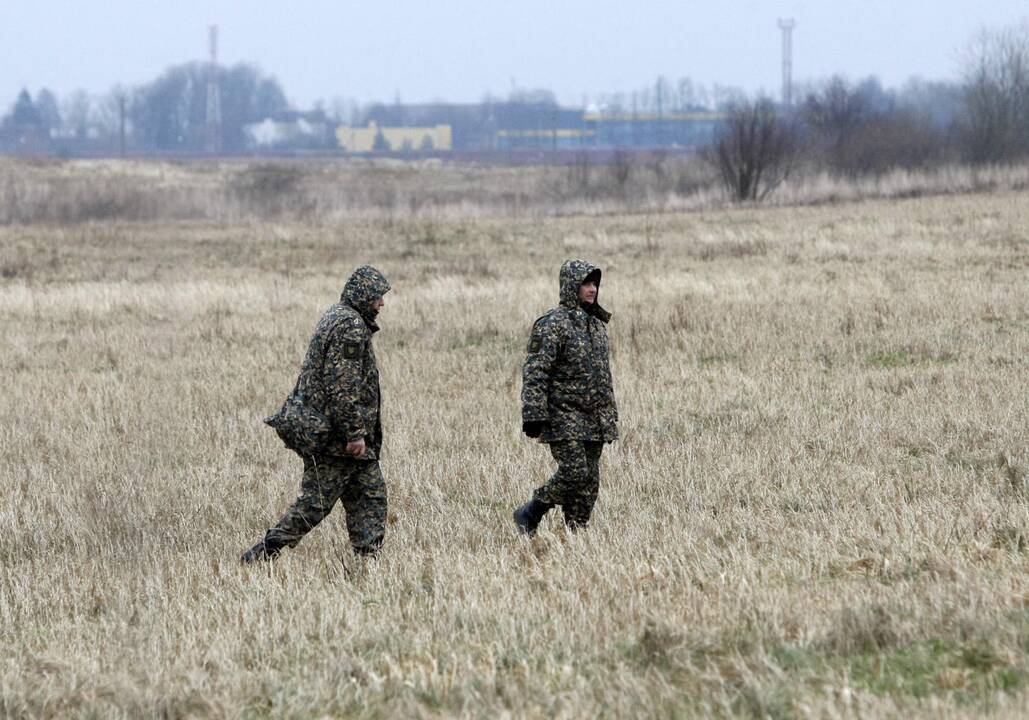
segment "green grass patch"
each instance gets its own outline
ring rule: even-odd
[[[988,701],[991,696],[999,691],[1012,694],[1026,687],[1026,669],[1002,657],[985,643],[959,644],[942,641],[930,641],[896,649],[892,652],[861,656],[850,661],[849,674],[853,684],[880,695],[905,695],[921,698],[936,695],[952,695],[956,701],[971,703]]]
[[[1023,658],[1015,659],[998,652],[985,641],[971,641],[964,643],[947,640],[933,639],[890,649],[852,654],[828,654],[815,648],[807,649],[781,645],[770,652],[782,669],[792,675],[824,677],[830,675],[846,677],[852,688],[881,696],[923,698],[942,696],[960,704],[987,704],[997,692],[1012,694],[1024,691],[1029,683],[1029,675]]]
[[[729,696],[730,716],[778,718],[796,717],[804,688],[850,687],[854,692],[916,703],[935,698],[956,707],[990,709],[1001,695],[1014,696],[1029,690],[1029,668],[1025,657],[1029,644],[1029,619],[1019,610],[1012,618],[1021,629],[1013,646],[999,645],[990,634],[964,639],[938,637],[904,644],[872,644],[844,651],[829,643],[802,645],[757,641],[751,627],[737,635],[703,638],[683,634],[676,628],[650,622],[639,634],[616,645],[610,664],[623,672],[656,673],[683,691],[682,708],[699,713],[712,682]]]
[[[866,357],[866,364],[875,367],[887,369],[901,367],[910,364],[910,356],[905,351],[880,351],[872,354]]]
[[[708,367],[722,364],[726,364],[736,362],[739,360],[739,355],[731,353],[724,353],[722,354],[702,355],[698,360],[700,367]]]
[[[950,365],[956,363],[959,357],[957,353],[945,350],[940,352],[928,352],[920,350],[903,350],[879,351],[869,354],[865,359],[866,365],[877,368],[887,369],[920,365]]]

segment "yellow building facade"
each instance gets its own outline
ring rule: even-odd
[[[385,152],[445,151],[452,150],[452,135],[451,126],[447,124],[424,127],[380,127],[372,120],[366,127],[339,126],[336,131],[337,142],[340,148],[348,152],[360,153]],[[381,133],[381,138],[377,147],[376,139]]]

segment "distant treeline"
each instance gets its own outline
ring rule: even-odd
[[[731,113],[761,106],[750,122],[774,120],[788,145],[790,163],[799,158],[842,176],[875,173],[898,167],[919,168],[953,162],[1000,163],[1029,156],[1029,26],[980,31],[965,49],[958,80],[935,82],[913,79],[900,88],[885,88],[874,76],[857,82],[838,77],[797,84],[791,108],[766,99],[749,99],[739,90],[716,85],[709,88],[685,78],[673,82],[661,77],[650,87],[583,100],[582,109],[561,108],[548,90],[517,90],[505,99],[488,97],[479,104],[409,106],[399,101],[361,106],[343,98],[302,111],[291,108],[277,79],[246,63],[215,69],[199,61],[171,67],[151,82],[137,87],[117,87],[100,97],[78,90],[61,99],[48,89],[21,92],[0,121],[0,150],[14,153],[59,155],[177,153],[245,153],[274,141],[278,150],[335,150],[337,125],[448,123],[454,130],[454,149],[461,149],[461,134],[476,140],[470,147],[497,148],[497,117],[519,117],[519,143],[530,137],[538,149],[569,150],[579,138],[615,126],[588,118],[624,119],[625,131],[610,134],[603,147],[672,147],[695,137],[718,139],[719,133],[707,127],[706,134],[667,131],[672,121],[684,122],[688,113],[716,112],[731,120]],[[209,85],[214,71],[218,89],[220,122],[213,138],[208,121]],[[725,122],[720,132],[744,132],[744,128]],[[646,132],[634,130],[649,122]]]
[[[134,88],[117,86],[105,95],[95,96],[80,90],[60,100],[48,89],[40,89],[33,98],[26,89],[20,93],[10,111],[0,123],[0,143],[9,151],[35,152],[90,151],[118,153],[124,140],[130,151],[198,151],[207,147],[209,140],[206,134],[208,85],[211,71],[208,65],[195,62],[171,67],[153,82]],[[247,148],[246,126],[288,111],[289,103],[279,82],[251,65],[241,64],[217,70],[221,121],[218,147],[228,152],[240,152]]]

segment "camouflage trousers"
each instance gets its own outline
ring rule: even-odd
[[[343,504],[349,538],[355,553],[363,555],[375,554],[383,544],[387,511],[387,491],[378,461],[304,456],[304,472],[299,496],[276,525],[266,532],[265,547],[271,551],[286,547],[293,547],[328,515],[339,500]]]
[[[569,440],[549,442],[550,452],[558,465],[558,469],[546,484],[535,490],[534,498],[549,505],[561,505],[566,524],[570,527],[584,526],[588,522],[598,495],[599,485],[599,462],[603,449],[603,443],[598,441]]]

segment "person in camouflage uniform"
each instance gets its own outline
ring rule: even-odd
[[[293,547],[331,511],[338,500],[344,505],[349,539],[356,554],[375,555],[383,543],[387,510],[387,490],[379,465],[382,442],[379,377],[371,337],[378,329],[375,319],[390,285],[379,271],[367,265],[356,269],[345,285],[339,302],[328,309],[316,326],[293,395],[328,418],[332,432],[316,453],[298,452],[303,459],[304,469],[299,496],[275,526],[268,530],[263,539],[244,553],[241,559],[244,563],[273,558],[285,547]]]
[[[573,529],[584,526],[589,520],[599,490],[599,462],[604,444],[617,440],[617,412],[609,361],[609,343],[606,326],[612,316],[597,303],[601,275],[601,269],[581,260],[569,260],[559,269],[560,305],[538,319],[532,328],[523,369],[522,406],[522,423],[525,434],[548,445],[559,468],[546,484],[536,489],[531,500],[514,512],[514,520],[520,531],[532,535],[545,515],[555,505],[561,505],[566,525]]]

